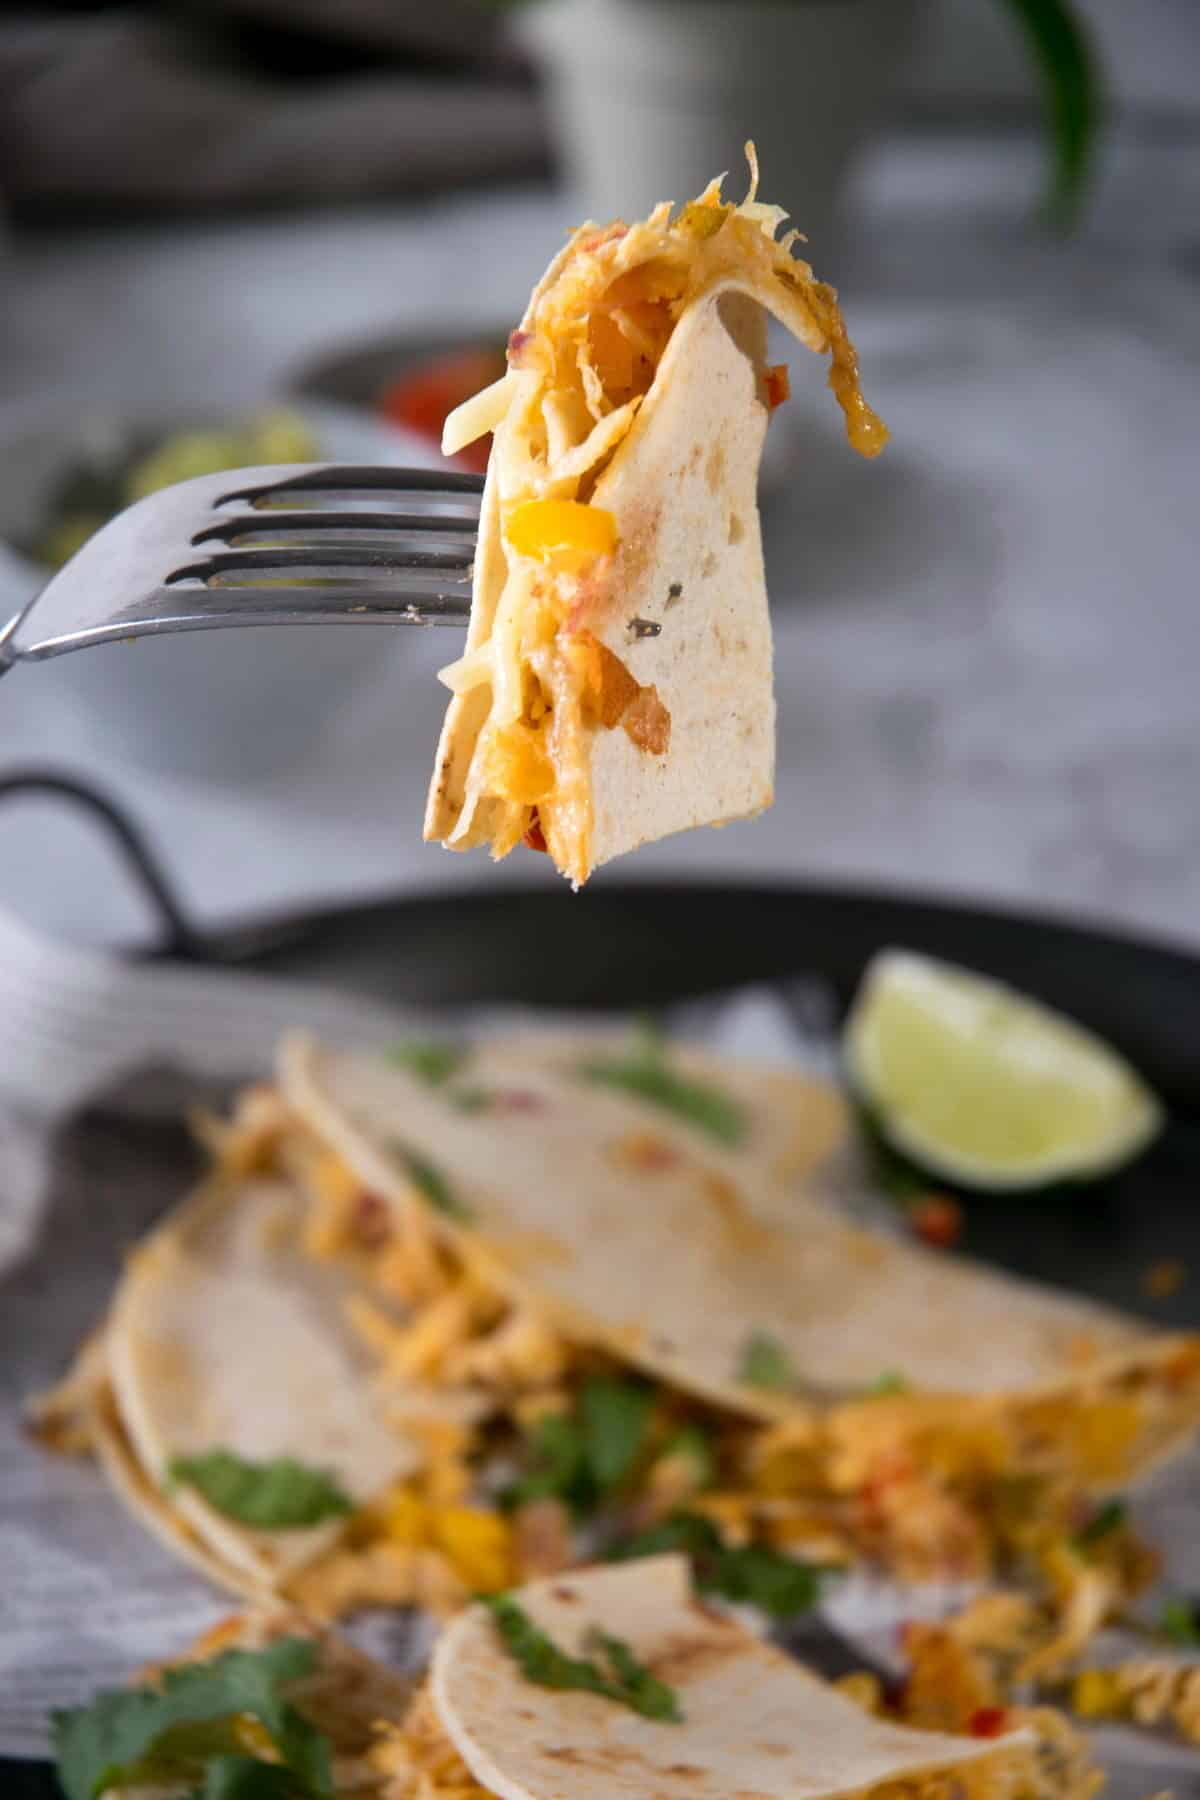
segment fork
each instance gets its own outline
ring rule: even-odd
[[[188,479],[138,501],[103,526],[20,612],[0,628],[0,675],[19,661],[41,659],[88,646],[147,634],[233,626],[376,622],[460,625],[466,624],[483,477],[464,473],[316,463],[249,468]]]

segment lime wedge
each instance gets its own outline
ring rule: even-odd
[[[968,1187],[1012,1191],[1106,1175],[1135,1156],[1159,1131],[1164,1117],[1159,1102],[1133,1070],[1111,1047],[1072,1021],[1005,985],[915,953],[888,949],[870,963],[846,1024],[843,1043],[848,1078],[888,1144],[929,1172]]]

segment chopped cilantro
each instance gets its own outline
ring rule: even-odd
[[[911,1384],[903,1373],[897,1370],[886,1370],[866,1389],[867,1394],[873,1396],[883,1396],[899,1394],[909,1391]]]
[[[679,1513],[610,1548],[609,1559],[621,1561],[679,1551],[690,1556],[695,1586],[702,1593],[716,1593],[731,1601],[752,1604],[773,1619],[786,1619],[811,1609],[818,1598],[822,1568],[790,1558],[765,1545],[725,1546],[713,1522],[697,1514]]]
[[[586,1081],[628,1092],[658,1107],[671,1112],[723,1144],[733,1146],[743,1141],[749,1125],[744,1107],[726,1093],[708,1083],[680,1075],[669,1066],[661,1037],[657,1031],[644,1030],[629,1051],[621,1055],[592,1057],[578,1066],[577,1073]]]
[[[288,1638],[255,1652],[229,1650],[211,1661],[166,1672],[158,1689],[113,1690],[100,1693],[90,1705],[52,1714],[52,1729],[60,1783],[69,1800],[94,1800],[107,1788],[148,1782],[201,1780],[200,1800],[278,1800],[285,1794],[298,1800],[333,1800],[329,1742],[283,1696],[284,1687],[312,1673],[316,1657],[314,1645],[300,1638]],[[232,1752],[230,1734],[235,1721],[246,1714],[262,1723],[281,1762],[269,1765]],[[199,1745],[193,1727],[212,1726],[208,1750]]]
[[[1075,1534],[1072,1541],[1077,1549],[1085,1550],[1097,1544],[1111,1533],[1125,1524],[1128,1514],[1127,1504],[1119,1498],[1113,1498],[1100,1507]]]
[[[304,1791],[297,1787],[295,1774],[282,1766],[266,1763],[245,1755],[229,1755],[216,1758],[206,1765],[204,1784],[188,1800],[295,1800]]]
[[[627,1382],[595,1378],[584,1385],[581,1398],[581,1413],[589,1465],[600,1488],[606,1492],[616,1488],[630,1472],[644,1444],[653,1404],[651,1391]]]
[[[386,1054],[389,1061],[404,1068],[431,1087],[441,1087],[458,1071],[469,1054],[465,1047],[443,1040],[406,1040],[389,1048]]]
[[[1159,1629],[1178,1646],[1189,1648],[1200,1648],[1200,1621],[1193,1603],[1180,1596],[1173,1596],[1164,1603],[1159,1618]]]
[[[589,1513],[628,1478],[645,1448],[653,1405],[652,1390],[632,1383],[598,1377],[584,1383],[576,1412],[542,1417],[533,1431],[531,1468],[504,1495],[509,1505],[550,1496],[564,1500],[577,1515]]]
[[[571,1656],[559,1648],[530,1618],[511,1596],[501,1595],[486,1599],[504,1647],[530,1682],[552,1689],[586,1691],[611,1700],[648,1718],[668,1722],[683,1722],[675,1691],[647,1670],[624,1641],[598,1631],[588,1640],[595,1656],[585,1658]]]
[[[472,1217],[469,1208],[461,1201],[440,1169],[401,1141],[393,1139],[389,1145],[390,1151],[412,1183],[436,1210],[465,1223]]]
[[[452,1088],[447,1091],[446,1099],[456,1110],[464,1114],[474,1114],[488,1111],[492,1104],[492,1097],[487,1090],[479,1087],[466,1086]]]
[[[736,1378],[745,1385],[770,1390],[787,1392],[796,1387],[795,1373],[787,1353],[781,1344],[769,1334],[756,1332],[749,1337],[744,1345]]]
[[[303,1528],[351,1511],[354,1505],[329,1472],[307,1466],[287,1456],[264,1463],[249,1462],[229,1450],[215,1449],[198,1455],[173,1457],[167,1467],[171,1482],[194,1487],[218,1512],[243,1524],[266,1530]]]
[[[692,1465],[694,1489],[711,1487],[716,1478],[716,1460],[709,1436],[702,1428],[694,1424],[684,1426],[666,1442],[659,1454],[659,1461],[673,1460],[686,1461]]]

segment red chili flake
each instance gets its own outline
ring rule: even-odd
[[[528,1090],[512,1089],[502,1089],[493,1092],[490,1098],[491,1110],[504,1112],[524,1114],[536,1114],[545,1110],[545,1103],[541,1095]]]
[[[986,1706],[976,1710],[969,1719],[968,1728],[970,1735],[980,1738],[994,1738],[1004,1733],[1008,1724],[1008,1714],[1005,1708],[994,1706]]]
[[[938,1248],[951,1248],[961,1240],[964,1226],[963,1210],[958,1203],[946,1196],[930,1194],[915,1201],[909,1210],[909,1222],[914,1235],[925,1244]]]
[[[379,1196],[367,1190],[359,1194],[355,1202],[352,1225],[354,1235],[366,1248],[377,1248],[387,1241],[390,1234],[390,1215],[386,1202]]]
[[[766,403],[771,411],[776,409],[790,398],[790,378],[788,364],[769,366],[765,372],[764,381]]]
[[[539,818],[535,808],[531,823],[524,835],[523,842],[530,849],[544,853],[548,853],[548,848]]]

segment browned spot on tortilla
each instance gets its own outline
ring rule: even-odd
[[[765,1240],[769,1234],[764,1226],[749,1213],[737,1185],[728,1177],[710,1173],[704,1176],[703,1189],[706,1198],[713,1204],[719,1215],[724,1228],[730,1237],[746,1245]]]
[[[710,492],[715,493],[723,482],[725,475],[725,452],[723,444],[719,440],[712,445],[705,467],[705,481]]]
[[[622,723],[627,735],[636,747],[653,755],[664,755],[669,747],[671,726],[670,713],[660,698],[656,686],[640,688],[636,697],[625,713]]]
[[[718,564],[716,554],[711,550],[706,552],[702,560],[700,570],[701,576],[706,579],[710,579],[716,572]]]
[[[577,1591],[567,1586],[555,1586],[552,1591],[554,1598],[565,1604],[572,1604],[577,1603],[579,1597]]]
[[[785,1756],[789,1754],[789,1746],[774,1742],[763,1742],[756,1746],[757,1751],[762,1754],[773,1757]]]
[[[525,1709],[516,1709],[515,1716],[525,1721],[532,1721],[536,1716],[532,1711]]]
[[[668,1765],[665,1772],[668,1774],[698,1780],[706,1780],[708,1772],[703,1766],[681,1762]]]
[[[693,471],[698,468],[704,447],[698,442],[693,447],[688,459],[687,465],[689,472]]]
[[[740,543],[745,535],[745,526],[743,520],[737,512],[730,512],[727,533],[728,542],[731,546]]]
[[[553,1760],[575,1766],[587,1766],[588,1757],[572,1746],[543,1746],[543,1754]]]
[[[625,524],[614,561],[613,592],[628,594],[648,573],[658,553],[658,541],[663,505],[659,502],[633,512]]]
[[[672,1641],[650,1659],[649,1666],[655,1677],[671,1686],[679,1685],[716,1669],[732,1657],[744,1653],[737,1634],[716,1633],[709,1627],[702,1633],[690,1637],[682,1636]]]

